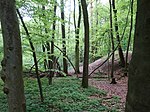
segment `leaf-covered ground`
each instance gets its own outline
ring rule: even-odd
[[[125,74],[123,74],[124,71],[119,64],[119,57],[117,53],[115,53],[114,70],[114,75],[116,79],[117,83],[118,84],[110,84],[111,80],[110,76],[111,66],[111,60],[106,61],[102,66],[100,66],[107,58],[107,56],[99,59],[94,62],[89,64],[89,75],[95,68],[99,67],[100,68],[96,69],[94,73],[90,75],[90,77],[89,81],[90,85],[97,88],[101,90],[103,90],[107,92],[106,95],[105,100],[106,98],[107,102],[104,100],[103,104],[109,106],[111,109],[114,106],[118,106],[118,107],[117,111],[122,112],[124,112],[126,99],[127,90],[127,86],[128,78],[126,77],[121,77]],[[113,96],[116,96],[116,99],[119,99],[118,102],[113,104],[109,103],[108,102]],[[77,75],[81,77],[82,77],[83,67],[84,66],[80,66],[80,71],[82,73]],[[68,72],[72,75],[73,75],[74,71],[73,69]],[[129,52],[129,55],[128,60],[131,60],[131,52]]]
[[[102,90],[99,90],[93,87],[89,87],[88,89],[85,89],[81,87],[81,80],[77,79],[73,77],[64,77],[62,78],[54,78],[53,81],[54,79],[53,85],[48,85],[48,80],[45,78],[42,79],[42,83],[44,96],[44,103],[41,103],[40,100],[38,88],[36,79],[34,78],[24,78],[25,89],[25,93],[27,106],[27,112],[117,112],[118,110],[118,106],[119,98],[115,96],[112,97],[108,99],[107,96],[106,92]],[[3,84],[1,80],[0,81],[0,111],[3,112],[7,112],[7,104],[6,97],[3,93],[2,90]]]
[[[121,100],[118,100],[117,105],[119,105],[118,107],[118,111],[120,112],[124,112],[125,106],[126,97],[127,91],[127,77],[125,77],[123,78],[122,79],[117,81],[117,84],[110,84],[110,81],[109,80],[105,80],[104,82],[104,80],[100,80],[90,79],[89,81],[91,86],[93,86],[99,89],[103,90],[107,92],[106,96],[106,100],[107,98],[108,100],[115,96],[117,96],[115,97]],[[114,104],[110,105],[110,107],[114,105],[115,105],[117,104]]]

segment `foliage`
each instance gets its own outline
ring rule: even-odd
[[[94,98],[94,99],[89,97],[97,94],[101,96],[105,96],[105,92],[96,90],[98,89],[90,87],[88,89],[84,89],[80,87],[80,83],[77,79],[71,78],[57,78],[54,82],[53,86],[48,86],[46,79],[42,79],[43,86],[45,99],[45,103],[40,103],[38,94],[39,94],[36,80],[31,78],[25,78],[25,93],[27,100],[27,107],[28,111],[39,112],[43,112],[52,110],[53,111],[67,112],[82,111],[94,112],[105,111],[115,111],[115,109],[108,110],[110,109],[102,104],[102,97]],[[63,21],[60,18],[60,2],[57,3],[57,14],[55,18],[52,16],[54,15],[53,8],[54,4],[54,0],[44,1],[46,0],[17,0],[17,7],[20,11],[25,21],[25,23],[28,28],[31,38],[36,49],[35,49],[39,63],[38,61],[39,66],[39,70],[44,70],[43,62],[48,56],[47,51],[45,52],[42,51],[42,45],[46,45],[46,42],[50,42],[52,41],[60,48],[62,48],[61,30],[60,25]],[[90,35],[90,42],[91,46],[90,51],[90,60],[91,62],[99,58],[108,54],[111,48],[111,44],[109,38],[109,4],[103,5],[98,2],[96,5],[94,0],[93,14],[93,18],[89,17],[90,19]],[[125,27],[127,27],[125,32],[124,37],[121,41],[121,44],[124,51],[126,51],[130,25],[130,17],[128,18],[128,22],[126,25],[128,11],[129,11],[130,0],[118,0],[116,4],[120,36],[121,38]],[[66,11],[65,16],[66,32],[67,54],[70,60],[74,60],[75,56],[75,42],[74,27],[73,20],[69,21],[68,14],[73,18],[73,10],[68,10],[67,5],[65,7]],[[20,23],[21,35],[22,39],[23,59],[23,63],[24,69],[30,69],[31,66],[34,65],[32,55],[31,49],[29,45],[29,42],[26,35],[24,30]],[[2,99],[0,103],[0,111],[6,112],[7,106],[6,96],[2,92],[2,88],[3,84],[0,79],[0,99]],[[83,27],[83,23],[81,23],[80,36],[79,40],[80,42],[79,49],[80,47],[80,62],[83,63],[83,55],[84,51],[83,46],[84,41],[83,38],[84,32]],[[54,53],[49,55],[54,55],[57,58],[60,65],[62,68],[62,63],[63,55],[59,50],[55,48]],[[3,43],[0,35],[0,49],[1,53],[0,56],[0,60],[2,60],[3,54]],[[54,20],[56,20],[56,31],[52,31],[52,25]],[[136,5],[136,1],[134,4],[134,17],[135,19]],[[132,38],[130,50],[132,50],[133,38],[133,31],[132,33]],[[55,39],[52,39],[52,34],[55,33]],[[88,0],[89,6],[91,1],[92,0]],[[66,3],[67,4],[71,1],[67,0]],[[91,15],[90,10],[89,11],[89,15]],[[115,40],[115,46],[117,43]],[[68,30],[70,26],[70,31]],[[45,9],[42,7],[45,6]],[[114,100],[116,99],[114,96]],[[71,67],[68,68],[71,69]]]
[[[27,111],[30,112],[79,112],[83,111],[92,112],[99,112],[103,111],[116,112],[112,109],[110,109],[106,106],[102,105],[103,98],[106,94],[106,92],[95,89],[97,88],[90,87],[87,89],[80,87],[80,85],[81,85],[79,80],[75,78],[65,77],[61,78],[56,78],[54,81],[53,85],[48,85],[47,81],[43,77],[42,81],[43,85],[44,96],[45,98],[44,103],[41,103],[38,94],[38,89],[36,79],[30,78],[24,78],[25,90],[26,101],[27,107]],[[3,112],[7,112],[7,106],[6,97],[2,92],[2,88],[3,84],[1,80],[0,81],[0,99],[2,99],[0,103],[0,110]],[[97,95],[100,97],[93,98],[91,97],[95,95]],[[111,100],[115,100],[115,98]]]
[[[60,25],[62,21],[60,18],[60,4],[58,0],[57,3],[57,13],[55,19],[53,16],[54,14],[53,9],[54,3],[55,5],[54,0],[47,1],[35,0],[17,0],[17,7],[20,11],[22,16],[23,16],[25,23],[28,28],[31,38],[36,49],[37,58],[40,59],[39,64],[40,70],[44,70],[43,61],[45,59],[47,59],[47,52],[44,53],[42,50],[42,44],[46,45],[46,42],[54,41],[55,44],[60,48],[62,48],[62,44],[61,31]],[[90,62],[92,62],[97,59],[108,54],[109,53],[111,48],[111,44],[109,38],[109,4],[102,5],[98,0],[96,4],[95,0],[93,3],[94,8],[90,9],[90,0],[88,3],[89,7],[90,31],[90,42],[91,46],[90,51]],[[67,0],[65,4],[65,13],[66,35],[66,41],[67,53],[69,58],[72,62],[72,64],[75,57],[75,43],[74,26],[72,16],[73,18],[73,13],[72,6],[70,0]],[[119,1],[116,1],[117,15],[118,16],[119,32],[121,38],[125,27],[127,27],[125,32],[124,37],[121,42],[123,50],[125,51],[126,50],[129,32],[130,24],[130,13],[129,15],[128,22],[126,25],[127,17],[130,5],[130,0],[118,0]],[[21,35],[22,39],[23,57],[23,63],[24,69],[30,69],[30,68],[33,64],[32,54],[31,49],[29,45],[28,40],[24,31],[21,24],[20,23]],[[84,53],[83,44],[84,42],[83,37],[84,33],[83,26],[83,22],[81,23],[80,34],[80,40],[79,38],[80,44],[80,63],[84,62],[83,61],[83,51]],[[54,54],[51,54],[59,57],[58,61],[62,68],[62,61],[63,57],[61,53],[58,49],[54,48]],[[56,20],[56,31],[52,31],[52,25],[54,20]],[[0,60],[2,60],[2,44],[0,44],[0,49],[1,53],[0,56]],[[134,19],[135,21],[136,3],[136,2],[134,2]],[[135,32],[132,32],[132,36],[130,50],[132,50],[133,40],[133,33]],[[52,39],[52,34],[55,33],[55,39]],[[90,17],[91,13],[90,10],[92,10],[92,17]],[[78,11],[76,11],[76,16],[78,16]],[[0,42],[2,43],[2,38],[0,38]],[[71,69],[70,63],[69,65],[69,69]],[[115,42],[115,46],[117,44],[116,40]],[[45,9],[43,9],[43,6],[45,6]],[[70,16],[70,22],[69,19],[69,14]],[[47,29],[47,31],[44,30]],[[77,2],[76,5],[77,7]],[[70,11],[69,9],[70,6]],[[70,31],[69,29],[70,26]]]

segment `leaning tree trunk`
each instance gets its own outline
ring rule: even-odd
[[[132,58],[129,67],[129,74],[128,91],[127,96],[126,107],[125,112],[150,112],[150,0],[138,0],[137,3],[137,16],[136,21],[135,36],[133,52]]]
[[[21,43],[19,26],[17,17],[16,12],[15,4],[15,0],[1,0],[0,3],[0,14],[2,31],[4,46],[4,58],[1,64],[2,64],[2,74],[1,78],[3,79],[4,83],[4,88],[3,90],[6,95],[7,95],[8,105],[8,111],[11,112],[25,112],[26,110],[25,100],[24,91],[23,81],[22,72],[22,54]]]
[[[87,88],[88,88],[88,71],[89,57],[89,25],[88,14],[86,0],[81,0],[82,9],[83,11],[84,25],[84,56],[83,71],[83,76],[82,83],[82,87]]]
[[[28,37],[29,43],[32,50],[33,60],[34,58],[35,70],[37,78],[37,80],[39,88],[41,100],[42,103],[44,100],[42,86],[39,74],[38,69],[38,63],[36,55],[35,48],[32,41],[31,40],[29,32],[26,26],[20,13],[18,9],[17,8],[17,12],[20,19],[22,23],[24,29]]]

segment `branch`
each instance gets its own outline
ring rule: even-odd
[[[67,55],[64,56],[68,59],[68,60],[72,66],[76,74],[76,69],[71,61]],[[55,47],[64,54],[64,53],[59,47],[54,44]]]

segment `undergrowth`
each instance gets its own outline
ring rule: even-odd
[[[54,78],[54,80],[53,85],[48,85],[48,80],[43,78],[42,80],[42,84],[44,96],[44,103],[41,103],[40,100],[39,92],[37,83],[36,79],[30,78],[24,78],[25,92],[26,102],[27,108],[27,112],[116,112],[116,110],[115,109],[111,109],[106,106],[102,105],[103,98],[106,94],[106,92],[102,91],[99,90],[93,87],[90,87],[87,89],[81,87],[81,81],[75,78],[71,77],[65,77],[61,78]],[[7,105],[6,96],[3,94],[2,89],[3,84],[1,80],[0,81],[0,111],[3,112],[7,112]],[[93,96],[99,96],[97,97],[91,97]]]

